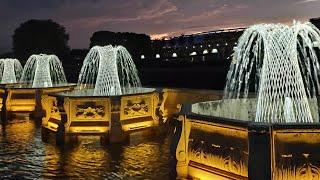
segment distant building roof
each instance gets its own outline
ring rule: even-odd
[[[231,28],[216,30],[204,32],[194,33],[196,34],[184,35],[187,36],[201,35],[214,34],[220,33],[231,32],[240,32],[245,30],[247,28],[243,27],[238,27],[240,28]]]

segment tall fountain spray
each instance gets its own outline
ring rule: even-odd
[[[13,83],[17,83],[20,79],[23,67],[22,69],[22,67],[19,61],[20,60],[7,58],[8,59],[0,59],[0,74],[1,84]]]
[[[24,67],[21,79],[22,82],[26,82],[32,84],[32,87],[50,87],[54,84],[62,84],[67,83],[67,82],[63,69],[62,65],[58,57],[54,55],[51,55],[42,54],[38,55],[31,55],[27,61],[25,67]]]
[[[279,180],[296,179],[320,179],[320,155],[318,150],[320,146],[319,114],[317,98],[320,92],[319,83],[320,72],[318,59],[319,53],[320,31],[310,23],[304,23],[294,22],[292,26],[277,24],[262,24],[252,26],[245,30],[237,43],[228,75],[223,99],[213,101],[196,103],[191,105],[184,103],[178,118],[181,124],[176,130],[181,136],[176,147],[177,171],[178,178],[202,178],[204,173],[207,179],[217,179],[217,177],[235,179],[275,179]]]
[[[84,61],[79,75],[78,88],[72,91],[54,94],[50,94],[47,99],[42,100],[46,110],[46,116],[43,120],[43,127],[51,131],[52,127],[56,127],[56,134],[58,143],[64,143],[64,138],[70,134],[77,135],[91,135],[93,134],[102,136],[101,140],[107,140],[111,143],[115,143],[122,142],[128,138],[128,132],[159,126],[159,119],[156,114],[159,103],[159,97],[156,89],[142,87],[139,79],[137,70],[133,61],[128,51],[122,46],[110,46],[95,46],[91,48]],[[58,107],[59,111],[63,109],[67,116],[61,116],[53,115],[52,110],[53,106]]]
[[[316,106],[316,97],[319,93],[319,63],[316,53],[317,49],[315,46],[320,40],[320,33],[318,29],[309,23],[302,24],[298,22],[291,27],[279,24],[263,24],[253,26],[247,29],[239,39],[227,77],[227,81],[224,94],[224,99],[242,99],[247,100],[250,91],[256,92],[257,102],[255,121],[262,122],[313,122],[318,120],[316,116],[312,117],[312,107]]]
[[[80,85],[85,84],[94,86],[94,95],[120,95],[126,91],[134,89],[134,87],[140,87],[141,85],[137,70],[129,52],[122,46],[114,46],[116,47],[110,45],[106,46],[95,46],[91,48],[84,61],[79,77],[78,84]]]

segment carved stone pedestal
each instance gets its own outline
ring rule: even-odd
[[[275,180],[320,179],[320,123],[266,123],[235,119],[231,119],[193,113],[190,104],[186,104],[182,108],[179,118],[182,127],[179,131],[180,137],[176,150],[176,155],[177,163],[176,168],[178,178],[211,179],[256,179],[267,180],[271,179]]]
[[[45,116],[41,101],[42,96],[45,94],[68,91],[72,90],[75,86],[75,84],[67,84],[55,85],[51,87],[32,87],[31,85],[23,84],[7,84],[5,85],[0,85],[1,105],[1,114],[2,120],[6,120],[10,118],[9,116],[11,112],[12,113],[20,112],[27,113],[25,112],[31,113],[31,117],[36,121],[41,122],[42,117]]]
[[[33,112],[31,113],[31,117],[36,121],[37,121],[41,122],[42,118],[44,115],[44,111],[42,107],[41,100],[41,99],[43,92],[41,89],[36,89],[35,92],[35,108]]]
[[[120,108],[121,104],[120,98],[116,98],[110,98],[112,106],[111,111],[111,120],[109,134],[109,142],[112,143],[120,143],[125,141],[128,137],[128,136],[123,130],[120,120]]]
[[[63,143],[68,136],[100,136],[101,142],[102,144],[113,143],[119,143],[126,142],[129,138],[130,132],[151,128],[159,126],[159,119],[157,115],[159,108],[159,93],[155,89],[145,88],[141,88],[141,92],[129,94],[110,96],[94,96],[79,90],[79,93],[61,93],[42,96],[42,105],[46,115],[42,119],[42,126],[55,133],[57,141]]]

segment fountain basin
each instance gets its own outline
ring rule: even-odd
[[[258,123],[250,120],[250,111],[242,110],[247,108],[222,107],[221,111],[232,113],[232,111],[238,111],[237,120],[230,115],[226,118],[217,116],[211,111],[199,110],[199,104],[184,104],[179,115],[179,124],[177,130],[177,135],[179,139],[176,150],[177,166],[176,165],[178,177],[185,178],[189,177],[193,178],[208,179],[304,179],[320,179],[320,153],[318,149],[320,148],[320,123]],[[214,106],[212,102],[203,102],[201,106],[208,110]],[[248,115],[244,117],[245,111]]]
[[[35,117],[41,117],[42,115],[41,96],[51,93],[58,92],[69,91],[73,89],[77,84],[70,84],[66,83],[62,84],[53,85],[50,87],[34,87],[30,85],[26,84],[8,84],[0,86],[2,114],[2,120],[7,119],[12,112],[32,112]]]
[[[132,89],[123,90],[123,95],[95,96],[93,89],[89,89],[75,90],[71,92],[59,93],[51,94],[47,95],[42,98],[42,105],[44,108],[46,113],[42,120],[43,140],[46,140],[49,133],[54,133],[56,137],[56,142],[62,144],[70,137],[81,135],[97,135],[103,137],[102,139],[111,143],[124,141],[128,137],[128,133],[133,131],[155,127],[159,125],[159,119],[157,115],[159,107],[159,94],[156,89],[148,88],[130,88]]]
[[[181,104],[188,103],[194,103],[202,101],[207,101],[221,99],[223,95],[223,91],[211,90],[187,89],[178,88],[172,89],[174,88],[165,88],[162,90],[162,94],[163,98],[162,103],[160,109],[162,117],[164,120],[168,120],[174,118],[174,114],[175,115],[180,112],[180,108]]]

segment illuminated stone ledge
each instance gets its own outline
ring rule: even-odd
[[[111,143],[125,141],[128,137],[129,133],[134,131],[139,130],[157,127],[159,124],[159,119],[157,115],[159,108],[159,94],[155,89],[145,88],[139,88],[144,91],[138,92],[127,93],[123,95],[107,96],[93,96],[90,91],[82,90],[78,90],[68,93],[60,93],[47,95],[42,98],[42,105],[45,110],[45,115],[42,120],[43,141],[47,140],[48,133],[55,133],[57,144],[63,144],[69,137],[81,135],[94,135],[101,136],[101,139]]]
[[[55,85],[51,87],[33,87],[29,85],[23,84],[5,84],[7,85],[2,84],[0,87],[1,101],[1,117],[3,120],[7,120],[12,112],[27,112],[32,113],[36,117],[42,117],[41,96],[46,94],[58,92],[69,91],[73,89],[77,85],[73,84],[67,84]]]
[[[203,101],[207,101],[221,99],[224,92],[220,91],[209,90],[189,89],[180,89],[168,88],[164,88],[162,92],[163,92],[163,100],[160,109],[160,111],[162,115],[164,120],[167,120],[173,118],[174,114],[179,113],[181,104],[188,103],[194,103]]]
[[[268,179],[283,180],[288,179],[292,180],[301,179],[320,179],[320,124],[266,124],[249,121],[238,120],[202,115],[191,113],[191,105],[184,105],[179,117],[179,123],[176,134],[180,135],[176,150],[177,166],[177,173],[179,178],[220,179]]]

